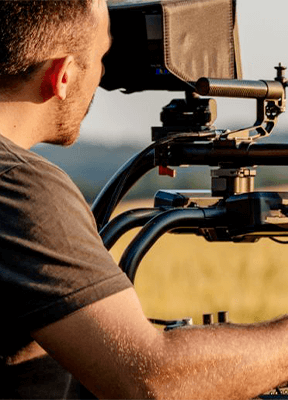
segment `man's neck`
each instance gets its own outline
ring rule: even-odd
[[[28,149],[34,145],[44,140],[45,128],[45,123],[39,120],[44,118],[39,109],[45,105],[36,104],[32,102],[10,101],[5,102],[0,100],[0,133],[7,138],[19,146]]]

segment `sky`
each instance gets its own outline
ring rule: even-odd
[[[99,87],[90,111],[83,123],[81,129],[81,138],[92,142],[116,145],[128,143],[147,145],[151,142],[151,126],[161,126],[159,117],[162,107],[169,103],[173,98],[183,97],[183,93],[150,91],[126,95],[119,91],[107,92]],[[273,80],[276,72],[274,68],[279,62],[288,67],[288,0],[237,0],[238,16],[243,75],[244,79],[256,80],[261,79]],[[215,124],[218,128],[225,129],[231,126],[244,127],[253,125],[256,115],[255,100],[231,99],[217,99],[218,109],[218,117]],[[288,111],[279,117],[278,129],[286,129],[288,138]]]

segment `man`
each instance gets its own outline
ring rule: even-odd
[[[80,123],[85,115],[103,72],[101,61],[110,44],[107,9],[104,0],[42,1],[0,1],[0,94],[1,98],[0,117],[0,190],[1,248],[0,271],[2,315],[1,346],[2,364],[0,398],[37,398],[41,395],[33,388],[49,366],[45,350],[98,398],[221,399],[248,399],[288,380],[288,317],[257,325],[234,325],[230,324],[178,329],[165,333],[156,330],[146,319],[132,285],[115,264],[101,243],[90,211],[78,190],[61,170],[29,151],[30,147],[41,141],[66,145],[75,142]],[[48,398],[56,395],[45,393]],[[60,397],[69,396],[68,391]]]

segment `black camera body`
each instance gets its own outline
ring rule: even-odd
[[[147,0],[130,2],[119,0],[108,0],[108,4],[111,24],[111,32],[113,43],[110,51],[104,60],[105,74],[100,85],[107,90],[122,89],[127,93],[149,90],[188,91],[189,86],[203,76],[221,79],[241,79],[241,62],[240,58],[236,12],[236,0],[192,0],[188,1],[170,0]]]

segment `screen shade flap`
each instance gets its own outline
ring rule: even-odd
[[[235,61],[234,42],[234,20],[231,0],[193,0],[195,1],[171,2],[163,3],[164,50],[165,56],[165,65],[168,70],[179,78],[185,81],[194,81],[203,76],[214,78],[233,79],[235,76],[234,65]]]

